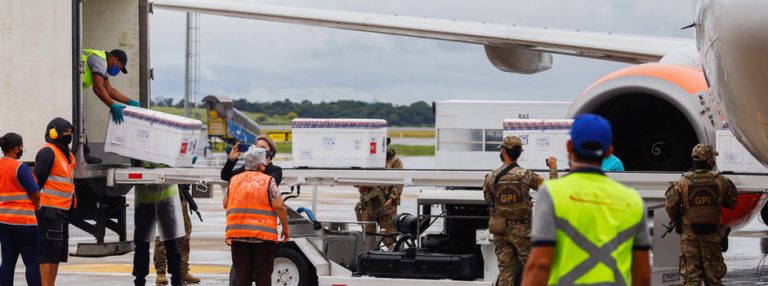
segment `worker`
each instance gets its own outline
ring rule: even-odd
[[[582,114],[575,119],[570,134],[571,138],[566,145],[569,156],[571,173],[559,179],[547,181],[539,190],[534,211],[531,236],[532,242],[532,251],[524,271],[523,285],[551,285],[568,284],[613,285],[631,285],[650,285],[650,261],[649,257],[650,241],[645,206],[638,192],[619,183],[604,175],[600,168],[603,159],[613,152],[611,127],[607,120],[595,114]]]
[[[277,153],[276,146],[272,138],[266,135],[259,135],[257,139],[255,146],[259,148],[264,148],[267,152],[267,163],[265,173],[271,176],[275,179],[278,186],[279,186],[282,180],[282,168],[273,164],[272,161]],[[245,171],[244,167],[234,169],[240,155],[244,153],[238,150],[240,145],[245,143],[238,142],[232,149],[229,156],[229,160],[225,164],[221,171],[221,176],[222,180],[229,181],[232,177]]]
[[[176,185],[151,184],[153,185],[136,185],[135,192],[134,238],[135,250],[133,261],[133,269],[132,273],[135,277],[134,285],[145,285],[145,279],[148,274],[149,266],[149,243],[155,239],[154,231],[157,225],[160,239],[165,246],[168,267],[168,271],[171,275],[171,285],[182,285],[181,264],[181,256],[177,239],[184,236],[182,208],[178,189]],[[162,167],[162,165],[132,160],[132,164],[136,167],[141,166],[147,168]]]
[[[489,206],[490,215],[489,224],[489,230],[494,236],[495,251],[497,256],[499,275],[497,285],[503,286],[512,285],[519,285],[522,278],[521,273],[531,251],[530,240],[532,206],[531,197],[529,193],[531,189],[538,190],[540,185],[544,181],[542,177],[530,170],[517,165],[517,161],[523,150],[521,139],[515,136],[506,136],[498,147],[503,165],[485,176],[483,188],[484,197]],[[550,179],[558,177],[556,158],[550,157],[547,163],[550,170]]]
[[[75,158],[70,149],[69,145],[72,140],[73,125],[63,118],[58,117],[50,121],[45,130],[45,139],[46,143],[37,153],[33,173],[37,179],[37,183],[40,190],[40,201],[41,209],[36,213],[40,238],[40,267],[42,286],[51,286],[55,284],[59,263],[68,261],[68,231],[70,210],[76,207],[76,199],[73,176],[75,165]]]
[[[384,192],[387,196],[386,206],[390,208],[390,219],[393,219],[397,214],[397,209],[401,202],[401,198],[403,191],[403,186],[381,186],[384,190]],[[386,158],[385,169],[403,169],[403,163],[396,154],[395,150],[389,147],[386,154]],[[391,142],[389,137],[387,139],[387,146]]]
[[[609,157],[604,159],[601,165],[601,170],[610,172],[611,171],[617,171],[621,172],[625,171],[622,161],[616,156],[612,153]]]
[[[20,253],[26,268],[26,279],[27,285],[41,286],[40,265],[39,234],[35,212],[40,209],[40,199],[39,188],[31,171],[27,165],[19,161],[23,152],[24,146],[21,136],[12,132],[0,137],[0,148],[5,156],[0,159],[0,251],[2,255],[2,263],[0,267],[0,286],[9,286],[13,285],[15,267]]]
[[[82,75],[82,85],[84,90],[92,86],[92,90],[103,103],[109,107],[112,119],[117,125],[123,122],[122,110],[126,106],[116,103],[118,102],[134,106],[140,106],[139,102],[127,97],[111,86],[108,76],[117,76],[120,71],[127,75],[127,55],[123,50],[117,49],[107,52],[107,51],[91,49],[83,49],[81,59],[84,65],[85,69]],[[87,164],[98,164],[103,161],[99,158],[90,155],[90,151],[86,143],[83,150]]]
[[[392,200],[386,192],[387,188],[379,186],[356,186],[360,194],[360,200],[355,207],[355,212],[357,220],[364,223],[364,229],[367,235],[378,233],[384,235],[380,242],[389,248],[392,247],[395,241],[392,234],[396,233],[392,224],[393,210],[385,203]],[[370,249],[378,247],[374,240],[368,240],[366,248]],[[376,232],[377,224],[381,231]]]
[[[192,227],[189,212],[191,211],[188,205],[194,204],[194,200],[189,192],[190,185],[186,184],[179,184],[178,186],[184,223],[185,235],[177,239],[181,256],[181,269],[182,281],[185,283],[200,283],[200,278],[196,277],[190,273],[189,263],[190,247],[190,239]],[[154,265],[157,275],[156,284],[167,284],[168,280],[166,276],[167,261],[165,244],[156,236],[154,244],[154,258],[153,256]]]
[[[256,285],[271,285],[274,259],[276,253],[278,237],[278,217],[283,228],[280,234],[283,242],[289,241],[290,235],[286,208],[279,192],[278,187],[275,179],[264,173],[267,165],[266,149],[260,148],[251,148],[244,155],[244,166],[246,171],[232,178],[223,203],[226,210],[226,231],[225,236],[227,244],[231,246],[231,256],[236,275],[236,285],[240,286],[251,285],[252,272],[255,272]]]
[[[684,281],[684,285],[699,285],[704,282],[708,285],[722,285],[721,279],[726,273],[727,268],[724,262],[721,250],[721,206],[732,210],[737,206],[738,194],[733,182],[726,177],[714,170],[714,157],[719,154],[711,145],[704,143],[698,143],[692,150],[693,167],[669,187],[666,193],[666,210],[669,216],[673,221],[682,222],[680,241],[680,264],[679,272]]]
[[[273,164],[272,161],[277,153],[276,146],[272,138],[266,135],[257,136],[256,147],[266,149],[266,162],[267,162],[264,173],[275,179],[277,186],[280,186],[282,179],[282,168]],[[229,182],[232,177],[245,171],[244,165],[236,169],[234,168],[239,158],[244,152],[239,151],[240,145],[246,143],[238,142],[233,147],[229,155],[229,158],[225,164],[221,171],[221,179]],[[230,281],[234,280],[237,275],[233,266],[230,271]]]

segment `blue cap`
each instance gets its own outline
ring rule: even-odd
[[[604,118],[598,115],[586,113],[575,118],[570,132],[572,145],[577,152],[584,155],[598,157],[603,157],[609,150],[612,140],[612,133],[610,123]],[[598,150],[590,150],[583,147],[584,144],[591,142],[597,143],[602,148]]]

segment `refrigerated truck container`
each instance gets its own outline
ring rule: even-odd
[[[117,233],[120,241],[126,241],[125,220],[125,194],[131,186],[106,186],[105,174],[108,169],[128,162],[127,158],[103,153],[107,125],[110,120],[109,109],[94,93],[91,88],[82,89],[81,77],[84,67],[81,62],[81,48],[105,50],[122,49],[127,55],[126,73],[110,78],[110,84],[126,96],[141,103],[143,107],[148,107],[150,70],[149,65],[148,27],[149,5],[148,0],[131,0],[113,1],[109,0],[67,1],[26,0],[21,1],[0,1],[0,101],[4,102],[0,116],[0,133],[13,132],[23,135],[26,152],[21,160],[33,164],[36,153],[45,143],[43,135],[49,121],[56,117],[67,118],[74,126],[72,149],[76,156],[75,182],[78,207],[73,215],[72,224],[92,234],[98,243],[104,242],[107,228]],[[103,158],[103,165],[86,165],[82,150],[86,137],[92,155]]]

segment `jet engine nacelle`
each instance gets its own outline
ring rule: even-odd
[[[568,112],[567,117],[572,118],[582,113],[594,113],[603,116],[611,122],[614,136],[613,143],[616,156],[622,160],[626,170],[645,171],[681,171],[689,169],[691,165],[690,154],[693,146],[699,142],[714,142],[714,131],[722,127],[722,120],[715,107],[701,69],[683,65],[663,63],[651,63],[628,67],[605,76],[585,90],[573,103]]]
[[[552,65],[552,55],[549,53],[527,50],[517,47],[502,47],[485,45],[485,51],[488,59],[496,68],[502,71],[523,74],[532,74],[544,71],[550,69]]]

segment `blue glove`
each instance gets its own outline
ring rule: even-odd
[[[192,161],[193,166],[196,162],[198,157],[196,156],[194,156],[192,160]]]
[[[125,107],[124,105],[120,105],[116,103],[112,103],[114,104],[110,107],[110,112],[112,116],[112,119],[116,124],[120,124],[124,121],[122,111]]]
[[[133,106],[139,107],[140,105],[140,103],[139,102],[132,99],[129,99],[128,103],[126,104]]]

